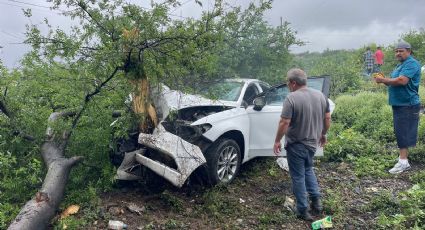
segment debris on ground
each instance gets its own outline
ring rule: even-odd
[[[127,229],[128,226],[124,223],[121,221],[113,220],[109,220],[108,225],[108,229],[115,230],[120,230]]]
[[[127,206],[126,206],[129,211],[137,214],[140,215],[147,210],[146,209],[144,206],[140,207],[137,205],[133,203],[128,203]]]
[[[61,213],[60,218],[61,219],[63,219],[71,215],[76,214],[79,210],[80,206],[76,205],[72,205],[70,206]]]
[[[289,169],[288,162],[286,157],[279,157],[276,161],[280,168],[284,169],[285,171],[289,171]]]

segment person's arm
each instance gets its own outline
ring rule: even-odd
[[[281,142],[280,142],[282,138],[286,133],[290,124],[290,121],[291,119],[281,117],[280,121],[279,122],[278,128],[275,139],[274,147],[274,151],[275,155],[278,155],[281,151]]]
[[[409,78],[405,76],[400,76],[396,78],[379,78],[381,77],[374,78],[375,82],[380,83],[382,83],[388,86],[400,86],[408,84],[409,80]]]
[[[329,130],[331,123],[331,116],[330,112],[326,112],[328,113],[325,113],[324,123],[324,127],[322,131],[321,137],[319,142],[321,147],[323,147],[327,142],[327,137],[326,135],[328,130]]]

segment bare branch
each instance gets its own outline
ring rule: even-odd
[[[114,40],[113,33],[111,32],[103,26],[100,22],[96,20],[92,14],[88,11],[86,6],[85,5],[84,6],[82,1],[79,1],[77,5],[88,15],[90,20],[94,22],[98,27],[111,37],[112,40]]]
[[[92,97],[99,93],[100,93],[101,89],[111,80],[113,79],[113,78],[118,72],[119,71],[123,69],[122,67],[116,67],[109,77],[104,80],[100,85],[96,87],[94,91],[86,95],[84,103],[81,109],[77,112],[75,117],[72,123],[72,127],[70,133],[67,135],[69,136],[71,135],[77,124],[81,116],[85,110]]]
[[[9,118],[11,118],[11,114],[7,108],[3,100],[0,99],[0,111]]]

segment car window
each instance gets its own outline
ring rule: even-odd
[[[253,104],[253,100],[255,96],[259,93],[259,91],[255,85],[253,84],[252,84],[248,86],[245,92],[243,99],[245,101],[249,104]]]
[[[259,84],[263,92],[269,90],[270,88],[270,86],[268,84],[261,82]]]
[[[286,97],[290,92],[289,89],[286,84],[280,84],[282,85],[275,86],[271,88],[263,94],[265,96],[266,104],[269,105],[273,105],[282,106],[284,101]],[[308,78],[307,83],[308,88],[312,88],[320,91],[323,92],[326,97],[329,95],[329,77],[323,76],[325,77],[314,77]]]
[[[330,85],[330,80],[329,76],[323,76],[319,77],[314,77],[308,78],[307,82],[307,86],[314,89],[321,91],[326,97],[329,97]]]
[[[265,95],[266,103],[268,105],[273,105],[282,106],[284,100],[289,93],[290,92],[288,87],[286,86],[288,85],[281,85],[281,86],[274,88],[270,89]]]
[[[310,78],[309,80],[308,78],[307,85],[309,87],[320,91],[324,90],[323,89],[324,78]]]
[[[237,101],[238,100],[242,90],[244,83],[240,82],[236,82],[224,81],[222,82],[217,82],[209,85],[203,88],[199,91],[199,94],[211,99],[218,100],[233,101]]]

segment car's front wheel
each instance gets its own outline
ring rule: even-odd
[[[238,144],[234,140],[225,138],[220,138],[211,146],[207,152],[206,157],[207,163],[208,169],[207,167],[208,172],[209,182],[213,185],[221,183],[225,184],[229,183],[234,180],[239,171],[241,163],[241,152]]]

